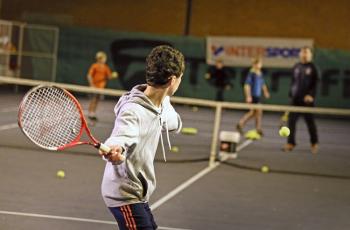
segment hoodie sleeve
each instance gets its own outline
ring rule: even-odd
[[[140,128],[139,123],[139,119],[137,115],[131,110],[130,109],[126,109],[124,110],[119,112],[117,115],[115,122],[114,128],[110,137],[106,140],[105,144],[110,146],[113,145],[118,145],[122,147],[126,150],[127,154],[129,149],[134,149],[138,143],[139,141],[139,132]]]
[[[163,102],[163,119],[165,119],[162,125],[163,130],[168,129],[169,132],[174,131],[177,133],[179,133],[181,131],[182,125],[181,117],[179,115],[175,110],[173,106],[171,105],[169,96],[166,96]],[[167,124],[165,124],[166,121]]]

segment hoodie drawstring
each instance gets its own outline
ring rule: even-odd
[[[169,135],[169,132],[167,119],[165,119],[166,132],[167,138],[169,148],[170,152],[172,148]]]
[[[166,161],[166,157],[164,145],[163,140],[161,128],[160,129],[160,135],[162,150],[163,156],[165,163]]]
[[[160,135],[162,150],[164,160],[166,163],[166,156],[164,144],[162,132],[162,121],[161,116],[159,116],[160,124]],[[167,119],[165,119],[165,128],[169,150],[171,150],[171,144],[169,134]],[[165,115],[166,117],[166,114]]]

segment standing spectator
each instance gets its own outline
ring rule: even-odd
[[[16,47],[12,42],[9,36],[8,35],[0,35],[0,51],[2,53],[0,57],[0,73],[3,75],[13,77],[18,77],[19,73],[19,67],[17,63],[18,55]],[[0,27],[0,34],[1,34],[1,25]]]
[[[305,47],[300,50],[299,56],[301,61],[293,67],[293,76],[291,84],[290,92],[291,104],[294,106],[301,106],[314,107],[315,103],[316,89],[319,76],[317,69],[315,65],[312,61],[312,52],[309,47]],[[310,136],[311,148],[312,153],[318,153],[318,137],[317,130],[313,114],[309,113],[290,113],[288,123],[290,130],[290,134],[288,138],[287,143],[282,149],[287,152],[293,150],[296,144],[295,136],[296,128],[296,123],[300,115],[303,115],[307,125]]]
[[[100,88],[105,88],[105,87],[107,83],[108,79],[116,78],[118,75],[116,71],[112,73],[110,69],[106,63],[107,59],[107,56],[105,52],[99,51],[96,55],[96,63],[92,64],[90,68],[87,76],[89,84],[91,87]],[[96,113],[97,106],[100,99],[100,95],[96,94],[94,95],[93,95],[89,105],[88,114],[88,118],[95,121],[97,120]]]
[[[219,59],[217,60],[216,61],[215,66],[210,67],[208,72],[206,75],[206,79],[211,81],[215,86],[217,88],[216,99],[218,101],[224,101],[224,92],[225,90],[229,90],[231,88],[229,80],[229,74],[228,69],[224,67],[223,62],[223,61]]]
[[[252,63],[252,67],[249,72],[244,84],[244,88],[245,98],[246,103],[251,103],[256,104],[260,103],[262,92],[265,98],[271,98],[267,87],[263,77],[262,68],[262,62],[261,58],[254,58]],[[252,109],[242,117],[237,125],[237,129],[242,135],[243,131],[243,128],[248,121],[252,118],[255,118],[255,124],[257,133],[263,135],[261,124],[262,118],[262,109]]]

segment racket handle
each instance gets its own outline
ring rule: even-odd
[[[102,143],[99,144],[99,149],[102,150],[102,151],[107,153],[111,151],[111,148],[106,145]]]
[[[102,143],[99,144],[99,149],[102,150],[102,151],[107,153],[111,151],[111,148],[108,146]],[[122,154],[121,161],[125,161],[125,156],[123,155]],[[104,157],[106,156],[101,157],[104,159],[102,160],[109,161]]]

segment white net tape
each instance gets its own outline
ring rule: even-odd
[[[73,141],[79,134],[82,125],[82,121],[80,117],[79,109],[72,99],[61,89],[54,87],[45,86],[41,87],[38,87],[29,93],[21,106],[20,123],[25,134],[36,144],[41,147],[52,150],[55,150],[60,147]]]

